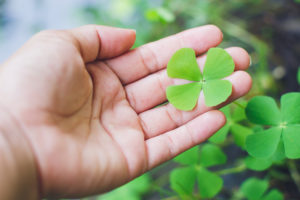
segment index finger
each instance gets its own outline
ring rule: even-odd
[[[114,72],[118,75],[120,79],[123,84],[127,84],[133,82],[142,78],[150,74],[158,71],[166,67],[168,61],[176,50],[185,47],[193,48],[198,56],[199,55],[207,51],[209,48],[217,46],[222,41],[223,37],[221,30],[217,27],[213,25],[207,25],[187,30],[179,33],[154,42],[152,42],[132,50],[127,53],[122,55],[118,57],[107,61],[107,63]]]

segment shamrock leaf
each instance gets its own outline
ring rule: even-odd
[[[299,110],[300,106],[300,93],[287,93],[281,97],[281,111],[277,106],[275,100],[269,97],[264,96],[260,96],[252,98],[249,102],[246,108],[246,114],[249,120],[254,123],[271,126],[269,129],[259,131],[256,133],[248,136],[246,140],[246,149],[251,156],[258,158],[270,158],[275,152],[282,139],[286,157],[293,159],[300,158],[300,143],[298,142],[300,139],[300,114]]]
[[[275,152],[270,158],[257,158],[250,156],[246,157],[244,160],[245,164],[249,169],[257,171],[262,171],[268,168],[273,164],[281,164],[285,158],[284,151],[284,146],[282,141],[280,141],[276,151]]]
[[[241,187],[241,191],[245,197],[249,200],[283,200],[283,196],[281,192],[275,189],[272,190],[266,194],[266,193],[268,189],[269,185],[268,181],[255,178],[249,178],[243,182]]]
[[[231,104],[220,109],[220,111],[222,111],[226,117],[227,118],[226,123],[222,128],[211,137],[208,140],[214,143],[220,143],[224,142],[226,138],[228,133],[231,132],[233,136],[235,143],[242,148],[244,148],[245,144],[246,138],[248,135],[252,134],[252,129],[249,128],[238,123],[246,119],[245,111],[246,110],[241,107],[235,107]],[[245,106],[247,102],[240,102],[241,106]]]
[[[203,74],[201,72],[197,63],[194,50],[190,48],[183,48],[174,53],[167,66],[167,73],[169,77],[187,80],[193,82],[186,84],[169,86],[166,91],[167,98],[172,105],[178,109],[187,111],[193,109],[197,103],[201,90],[203,90],[206,106],[215,106],[227,100],[227,98],[232,94],[232,84],[227,80],[221,80],[230,75],[234,70],[234,62],[231,56],[224,50],[220,48],[213,48],[209,49],[204,67]]]
[[[262,159],[249,156],[244,160],[246,165],[249,169],[251,169],[257,171],[262,171],[268,168],[272,165],[272,161],[269,159]]]
[[[217,146],[212,144],[206,144],[202,147],[201,151],[200,162],[203,167],[209,167],[218,165],[226,163],[227,158],[223,151]]]
[[[200,196],[204,198],[211,198],[215,196],[221,190],[223,186],[223,181],[221,177],[220,177],[216,174],[209,171],[204,168],[200,168],[198,171],[197,177],[198,183],[199,193],[200,191]]]
[[[187,167],[177,168],[171,172],[170,177],[171,188],[178,193],[181,199],[188,199],[193,196],[194,188],[197,180],[200,196],[204,198],[211,198],[218,194],[222,188],[223,184],[223,179],[216,174],[207,170],[207,168],[225,163],[227,158],[223,151],[219,147],[212,144],[206,144],[202,146],[201,150],[200,152],[198,146],[195,147],[181,154],[174,159],[174,161],[184,165],[188,165]],[[210,186],[214,185],[214,187]]]
[[[179,194],[182,199],[185,199],[193,193],[194,187],[196,180],[197,171],[196,170],[194,166],[188,166],[190,167],[179,168],[175,169],[171,172],[170,177],[171,188]]]

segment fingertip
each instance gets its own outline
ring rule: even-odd
[[[218,110],[213,110],[206,112],[211,115],[210,116],[215,123],[215,127],[218,128],[214,131],[216,132],[217,131],[225,125],[227,119],[226,118],[223,112],[222,112]]]
[[[199,55],[205,52],[210,48],[218,46],[222,41],[223,39],[223,34],[221,30],[221,29],[214,25],[206,25],[184,31],[181,38],[183,40],[182,43],[189,47],[194,49],[196,53],[196,55]]]
[[[223,33],[221,29],[217,26],[213,24],[210,24],[206,25],[206,27],[207,28],[215,32],[221,42],[223,39]]]
[[[251,77],[247,72],[243,71],[239,71],[239,75],[241,80],[241,84],[245,87],[244,88],[240,93],[242,97],[243,96],[245,95],[251,90],[252,86],[252,79]]]
[[[225,116],[221,111],[217,110],[212,110],[204,113],[200,115],[193,120],[189,123],[187,125],[189,128],[189,130],[194,130],[192,133],[195,143],[194,141],[193,145],[198,144],[205,141],[225,125],[226,121],[226,117]]]
[[[136,31],[132,29],[117,28],[113,27],[103,26],[97,26],[96,29],[98,34],[101,41],[101,47],[100,52],[98,56],[98,58],[110,58],[118,56],[126,52],[127,51],[134,45],[136,37]]]
[[[243,71],[237,71],[227,78],[232,82],[233,87],[232,96],[233,99],[236,99],[247,94],[250,90],[252,86],[252,79],[250,75],[247,72]]]
[[[234,58],[235,68],[237,70],[247,70],[250,65],[250,56],[246,50],[240,47],[231,47],[225,50]]]
[[[222,42],[223,38],[223,34],[221,30],[218,26],[211,24],[209,25],[204,26],[204,27],[206,30],[207,35],[210,35],[207,38],[207,44],[211,44],[211,46],[207,46],[206,51],[210,50],[209,49],[209,48],[217,46]]]

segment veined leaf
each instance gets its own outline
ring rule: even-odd
[[[193,109],[197,103],[198,98],[202,87],[200,83],[194,82],[196,83],[190,83],[182,85],[177,85],[169,86],[166,91],[167,98],[172,105],[181,110],[188,111]]]
[[[183,48],[179,50],[175,52],[175,53],[171,58],[167,66],[167,73],[169,77],[183,79],[193,81],[198,81],[202,80],[202,75],[199,67],[197,63],[195,53],[193,49],[189,48]]]
[[[203,86],[205,101],[206,106],[215,106],[225,101],[232,94],[232,85],[230,81],[220,79],[231,74],[234,70],[234,63],[232,58],[225,50],[218,48],[211,48],[208,52],[204,69],[205,77],[205,81],[197,63],[194,50],[189,48],[184,48],[177,51],[170,60],[167,67],[167,73],[169,77],[183,79],[191,81],[195,81],[195,83],[186,84],[183,86],[171,86],[167,88],[167,98],[172,105],[178,109],[187,111],[193,109],[196,104],[200,92]]]
[[[206,106],[210,106],[209,107],[218,105],[219,104],[226,101],[231,94],[232,92],[232,84],[227,80],[209,80],[211,81],[206,81],[203,85],[203,89],[205,100],[205,101]]]
[[[204,67],[203,72],[203,76],[205,80],[210,80],[221,79],[228,76],[233,73],[235,65],[233,60],[231,56],[223,49],[219,48],[212,48],[208,51],[207,56],[207,58]]]

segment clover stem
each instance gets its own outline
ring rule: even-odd
[[[300,175],[298,171],[294,160],[288,160],[287,164],[292,178],[294,182],[297,187],[298,191],[300,191]]]
[[[219,175],[224,175],[236,173],[239,173],[246,170],[246,165],[243,163],[239,165],[234,167],[221,170],[220,170],[216,172],[215,173]]]
[[[232,103],[243,109],[247,108],[246,107],[236,101],[235,101]]]

